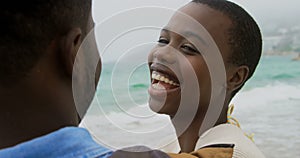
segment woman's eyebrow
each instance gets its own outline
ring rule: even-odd
[[[207,44],[203,38],[197,34],[196,34],[193,32],[189,31],[185,31],[182,35],[185,37],[194,37],[200,41],[200,42],[206,46],[207,46]]]
[[[166,27],[165,27],[160,31],[162,32],[169,33],[170,32],[168,28]]]
[[[197,34],[193,32],[189,31],[186,31],[181,34],[180,32],[180,34],[181,36],[185,38],[192,37],[194,37],[200,41],[203,45],[207,46],[207,44],[203,38]],[[167,33],[171,32],[169,28],[168,27],[164,27],[161,31],[162,32]]]

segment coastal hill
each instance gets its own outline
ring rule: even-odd
[[[289,55],[294,56],[293,60],[295,60],[300,61],[300,26],[293,26],[291,27],[278,27],[278,28],[274,30],[269,32],[269,33],[264,35],[263,42],[264,49],[263,51],[263,55]]]

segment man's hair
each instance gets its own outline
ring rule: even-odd
[[[246,81],[251,78],[257,66],[261,56],[262,50],[262,39],[260,30],[257,24],[253,18],[242,8],[236,4],[225,0],[193,0],[192,2],[206,5],[213,9],[214,9],[226,15],[230,18],[232,22],[232,27],[228,30],[229,36],[229,44],[231,48],[232,53],[231,58],[228,62],[239,66],[244,65],[249,66],[249,73],[248,77]],[[233,92],[232,97],[242,88],[244,84],[241,87]]]
[[[44,53],[46,48],[50,43],[51,41],[60,36],[64,35],[73,27],[80,27],[84,31],[86,30],[88,18],[90,14],[91,6],[91,0],[26,0],[22,1],[8,1],[0,5],[0,19],[1,23],[0,32],[1,36],[0,41],[0,82],[2,85],[10,82],[13,80],[19,80],[31,70]],[[87,32],[83,32],[85,35]]]

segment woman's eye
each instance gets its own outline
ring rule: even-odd
[[[192,53],[199,53],[199,51],[195,48],[193,47],[195,46],[189,45],[183,45],[182,48],[184,51]]]
[[[164,44],[164,45],[169,43],[169,41],[168,40],[164,38],[160,38],[158,41],[159,44]]]

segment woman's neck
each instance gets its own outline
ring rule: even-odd
[[[196,116],[195,118],[186,130],[182,133],[181,130],[182,127],[179,127],[177,126],[181,124],[173,122],[174,127],[176,131],[180,147],[182,152],[188,153],[194,151],[197,142],[199,138],[199,131],[203,121],[204,117],[198,117]],[[226,108],[224,108],[217,122],[214,126],[216,126],[227,122],[227,105]]]
[[[200,124],[195,121],[193,121],[193,123],[186,129],[184,133],[180,134],[181,133],[177,133],[179,143],[181,150],[181,152],[188,153],[194,151],[196,144],[199,138],[199,131],[201,124],[202,120],[200,123]],[[175,128],[176,130],[176,127]]]

